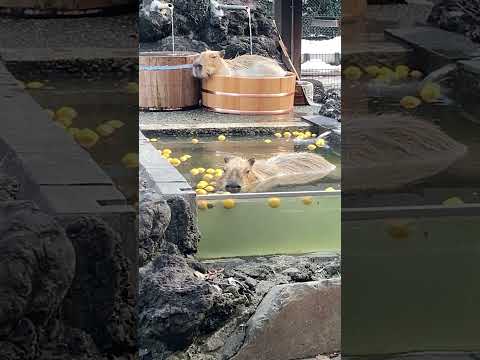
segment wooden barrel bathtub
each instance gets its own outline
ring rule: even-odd
[[[191,108],[199,106],[200,98],[200,82],[192,76],[192,65],[194,60],[198,54],[193,52],[177,52],[173,54],[170,52],[141,52],[139,59],[139,106],[141,110],[179,110]]]
[[[212,111],[223,113],[253,115],[274,114],[285,114],[293,111],[296,77],[292,72],[283,77],[267,77],[263,78],[255,77],[214,76],[202,82],[202,105]]]
[[[96,14],[111,10],[124,8],[132,9],[138,7],[138,2],[134,0],[45,0],[41,1],[37,0],[0,0],[0,14],[19,16],[68,16]]]

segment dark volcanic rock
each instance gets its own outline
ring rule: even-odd
[[[275,58],[277,61],[281,61],[281,57],[278,51],[276,46],[276,42],[275,38],[268,37],[264,35],[253,38],[253,53],[257,55]],[[229,39],[229,41],[224,43],[220,45],[220,48],[225,50],[225,54],[226,58],[233,58],[237,56],[250,53],[250,42],[249,37],[238,37],[236,36]]]
[[[464,34],[473,40],[473,41],[480,42],[480,0],[443,0],[436,3],[433,8],[429,17],[428,21],[443,29]]]
[[[24,201],[5,201],[0,203],[0,268],[0,307],[0,358],[8,360],[12,359],[39,359],[39,343],[43,333],[51,331],[51,326],[55,321],[61,304],[74,276],[75,262],[74,250],[71,243],[58,223],[30,202]]]
[[[64,303],[65,320],[68,325],[82,329],[90,334],[97,345],[102,352],[111,352],[118,356],[124,353],[131,353],[136,344],[135,290],[132,281],[129,277],[130,272],[128,259],[124,256],[120,236],[101,220],[93,217],[82,217],[68,225],[66,231],[75,248],[77,265],[75,277]]]
[[[5,176],[0,174],[0,201],[14,200],[19,190],[19,186],[16,180],[10,177]]]
[[[210,10],[210,4],[209,0],[197,0],[193,2],[189,0],[172,0],[175,10],[174,17],[174,30],[176,36],[189,36],[195,31],[205,28]],[[165,10],[152,8],[151,6],[152,0],[143,0],[139,10],[139,31],[141,42],[149,42],[159,40],[171,35],[171,19],[170,12]]]
[[[180,37],[176,36],[175,39],[175,51],[191,51],[200,53],[210,48],[206,43],[201,41],[192,39],[189,37],[184,36]],[[157,42],[149,43],[144,43],[140,44],[140,51],[172,51],[172,38],[173,37],[169,36]]]
[[[160,255],[141,270],[138,310],[139,314],[139,333],[142,347],[154,352],[162,352],[161,343],[174,350],[186,348],[201,331],[213,331],[224,323],[237,309],[242,298],[206,281],[201,274],[190,268],[185,258],[180,256]]]
[[[335,89],[330,89],[326,91],[321,99],[319,99],[319,103],[322,104],[319,111],[319,114],[327,117],[335,119],[341,121],[341,96],[339,91]]]
[[[165,233],[165,240],[177,246],[181,253],[185,255],[197,253],[198,245],[201,236],[194,211],[197,211],[181,196],[173,196],[166,199],[171,210],[172,216],[170,223]]]
[[[210,8],[210,0],[201,0],[193,2],[186,0],[174,0],[175,16],[174,20],[176,49],[180,51],[193,51],[200,52],[208,48],[214,50],[225,49],[227,58],[250,53],[249,26],[248,16],[245,11],[225,11],[223,16],[217,16]],[[151,0],[145,0],[139,14],[139,22],[141,51],[166,50],[171,50],[171,21],[169,13],[165,11],[150,11]],[[252,11],[252,29],[254,54],[271,57],[281,61],[281,54],[276,44],[278,37],[275,30],[273,19],[269,17],[267,9],[272,4],[258,3]]]
[[[140,266],[142,266],[152,259],[155,255],[159,253],[164,241],[164,234],[171,221],[171,213],[170,208],[164,199],[159,195],[155,193],[146,191],[140,191],[139,204],[139,250]]]

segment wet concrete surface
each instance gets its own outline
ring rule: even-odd
[[[245,115],[237,115],[216,113],[200,108],[194,110],[182,111],[158,112],[140,112],[139,117],[140,130],[146,132],[158,130],[170,132],[182,131],[197,132],[203,132],[215,129],[226,130],[235,128],[238,129],[262,129],[266,128],[270,129],[289,128],[293,127],[297,128],[308,127],[312,125],[302,119],[302,116],[311,115],[318,111],[315,107],[305,106],[300,107],[295,107],[294,113],[283,115],[263,115],[259,116]]]
[[[0,17],[0,57],[6,61],[26,61],[55,60],[75,58],[85,59],[100,58],[137,57],[138,41],[136,37],[137,31],[137,12],[129,14],[110,16],[67,18],[37,19]]]

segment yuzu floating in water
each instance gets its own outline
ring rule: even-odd
[[[151,142],[156,142],[159,140],[156,138],[149,138],[148,141]]]
[[[227,199],[223,200],[223,205],[225,209],[233,209],[236,205],[236,204],[234,199]]]
[[[361,69],[359,67],[355,66],[350,66],[345,69],[344,74],[345,77],[350,80],[357,80],[361,78],[362,74],[363,74]]]
[[[215,169],[211,168],[208,168],[206,171],[207,174],[214,174],[215,173]]]
[[[461,198],[457,197],[451,197],[444,201],[443,202],[442,204],[446,206],[453,206],[460,205],[464,204],[463,200]]]
[[[267,144],[268,144],[272,143],[272,140],[268,139],[266,139],[263,141]]]
[[[218,138],[219,141],[225,141],[226,139],[227,138],[223,135],[219,135]]]
[[[207,181],[203,181],[203,180],[199,182],[196,187],[200,189],[203,189],[209,185]]]
[[[213,192],[215,191],[215,187],[210,185],[206,187],[205,186],[205,190],[208,192]]]
[[[281,202],[280,198],[272,197],[273,198],[269,198],[267,202],[270,207],[273,208],[278,208],[280,206]]]
[[[139,157],[137,153],[128,153],[122,158],[122,162],[125,167],[128,168],[137,168],[139,163]]]
[[[428,103],[430,103],[434,102],[440,98],[441,96],[441,89],[440,85],[432,82],[428,82],[430,83],[425,84],[423,88],[420,91],[420,95],[423,100]]]
[[[282,134],[280,133],[276,133],[273,135],[277,138],[281,138],[282,136]]]
[[[283,135],[285,138],[289,138],[293,135],[289,132],[284,132]]]
[[[332,187],[327,187],[324,191],[328,192],[332,192],[337,191]]]
[[[114,129],[118,129],[124,126],[125,125],[122,121],[118,120],[109,120],[111,121],[107,121],[106,124],[114,128]]]
[[[200,174],[205,173],[206,169],[205,171],[205,168],[199,167],[198,169],[199,173],[202,173]]]
[[[194,168],[190,170],[190,174],[194,176],[200,175],[199,174],[199,173],[198,169]]]
[[[312,144],[310,144],[307,146],[308,150],[313,151],[317,148],[316,145]]]
[[[55,113],[56,117],[69,117],[72,119],[76,118],[78,115],[77,111],[73,108],[68,106],[64,106],[58,109],[57,109]]]
[[[106,124],[101,124],[96,128],[96,132],[102,136],[105,137],[109,136],[114,133],[115,129],[112,127]]]
[[[202,200],[198,200],[197,203],[197,207],[200,209],[207,209],[208,207],[208,201]]]
[[[370,65],[365,68],[365,72],[369,75],[375,77],[377,76],[380,70],[380,68],[376,65]]]
[[[303,204],[307,205],[311,205],[313,202],[313,198],[310,196],[305,196],[307,197],[303,197],[302,200]]]
[[[173,159],[169,159],[170,164],[171,164],[176,167],[180,165],[181,163],[181,161],[180,160],[176,158],[171,158]]]
[[[60,116],[62,117],[58,117],[54,120],[56,121],[66,128],[70,127],[71,126],[73,122],[72,118],[64,116]]]
[[[28,89],[39,89],[44,87],[44,83],[43,83],[39,81],[34,81],[26,83],[25,87]]]
[[[410,68],[408,66],[404,65],[398,65],[397,67],[396,65],[395,72],[396,74],[398,79],[403,80],[408,78],[410,72]]]
[[[406,109],[413,109],[417,107],[421,104],[421,100],[416,97],[412,96],[406,96],[402,98],[400,102],[401,106],[405,108]]]
[[[172,154],[172,150],[167,148],[162,150],[162,154],[166,155],[170,155]]]
[[[199,142],[199,140],[195,138],[194,137],[191,141],[192,144],[198,144]]]
[[[324,147],[326,143],[324,139],[322,138],[321,138],[319,139],[315,142],[315,145],[318,147]]]
[[[75,133],[74,137],[77,142],[82,146],[86,148],[90,148],[92,147],[98,142],[99,138],[98,134],[96,134],[93,130],[86,128],[84,128]]]
[[[206,190],[204,189],[199,188],[194,191],[198,194],[196,195],[206,195],[208,194]]]
[[[390,236],[395,239],[405,239],[409,237],[410,231],[408,224],[402,223],[391,223],[387,225],[387,231]]]
[[[214,175],[208,173],[203,176],[203,180],[208,181],[209,181],[213,180],[214,176]]]

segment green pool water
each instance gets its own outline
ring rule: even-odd
[[[268,198],[244,199],[235,199],[236,206],[232,209],[225,209],[221,200],[208,202],[214,206],[210,209],[198,209],[199,224],[202,235],[198,256],[202,258],[211,258],[258,255],[285,254],[296,254],[323,251],[330,252],[339,252],[341,245],[340,223],[341,199],[339,193],[329,195],[311,197],[313,201],[310,205],[305,205],[302,201],[303,197],[286,197],[280,198],[280,208],[271,208],[267,203]]]
[[[395,219],[394,223],[405,223],[408,235],[404,238],[390,236],[389,223],[393,220],[381,220],[349,221],[342,224],[342,230],[349,242],[343,244],[342,259],[342,329],[342,353],[358,355],[388,354],[401,352],[422,351],[480,351],[480,342],[478,335],[480,292],[478,285],[480,249],[479,235],[480,216],[470,216],[419,217],[408,219]]]
[[[270,194],[257,194],[253,197],[232,194],[227,196],[235,200],[235,207],[227,210],[223,204],[223,198],[218,200],[218,195],[197,196],[197,201],[208,205],[207,209],[198,208],[198,219],[202,238],[200,242],[198,256],[203,259],[228,257],[282,254],[297,254],[324,251],[329,252],[340,252],[340,208],[341,204],[340,191],[340,157],[325,147],[316,151],[338,167],[333,173],[315,184],[272,189]],[[186,154],[192,155],[191,159],[177,167],[194,189],[201,176],[190,175],[191,168],[223,168],[225,156],[235,155],[247,158],[265,159],[277,154],[307,150],[295,147],[292,140],[283,138],[278,139],[272,136],[227,136],[226,141],[218,141],[217,137],[207,137],[197,136],[199,143],[195,145],[191,143],[192,138],[164,136],[156,138],[152,144],[159,150],[168,149],[172,150],[171,157],[178,158]],[[278,197],[281,205],[277,208],[270,207],[267,202],[270,197]],[[324,195],[319,194],[328,187],[338,190]],[[311,197],[312,203],[306,206],[302,200],[307,196]],[[271,143],[264,142],[271,139]]]
[[[197,136],[199,143],[195,145],[191,143],[192,138],[164,136],[153,139],[158,140],[151,143],[159,150],[169,149],[172,150],[171,158],[178,158],[184,155],[192,155],[191,159],[179,165],[177,168],[187,180],[194,188],[201,179],[202,175],[192,176],[190,173],[190,169],[202,167],[206,169],[211,168],[224,168],[224,157],[233,155],[247,158],[266,159],[277,154],[290,153],[296,151],[309,151],[304,147],[295,147],[292,139],[276,138],[273,136],[227,136],[226,141],[218,141],[217,137],[207,137]],[[336,155],[328,148],[319,148],[314,152],[322,156],[337,167],[335,170],[316,184],[290,187],[287,190],[323,190],[328,187],[339,188],[341,173],[341,164],[340,157]],[[285,189],[278,188],[271,191],[284,191]],[[265,140],[271,140],[271,143],[265,143]]]

